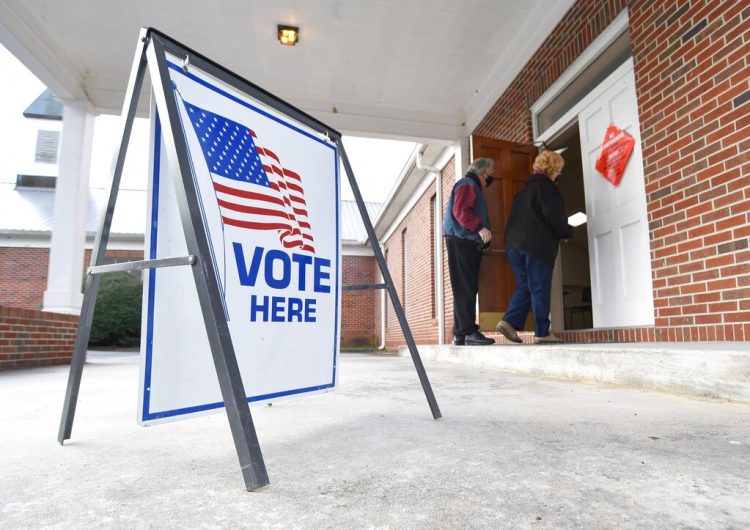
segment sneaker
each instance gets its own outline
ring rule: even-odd
[[[465,345],[465,341],[464,336],[454,336],[452,344],[456,346],[461,346]]]
[[[547,334],[549,335],[534,338],[534,343],[539,344],[551,344],[562,343],[563,341],[562,339],[551,333]]]
[[[516,343],[522,343],[522,340],[517,333],[517,332],[507,321],[501,320],[496,324],[496,329],[509,340]]]
[[[495,343],[495,340],[487,337],[482,334],[478,329],[473,334],[465,336],[465,345],[490,345]]]

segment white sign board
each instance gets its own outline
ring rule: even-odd
[[[248,401],[256,404],[293,396],[333,390],[336,383],[340,320],[340,264],[338,156],[336,144],[299,122],[195,68],[183,71],[180,60],[167,54],[170,75],[201,206],[199,214],[211,240],[211,257],[222,292],[224,309]],[[144,276],[144,308],[138,420],[143,425],[221,409],[223,404],[191,267],[151,268]],[[152,174],[150,179],[146,259],[186,256],[188,252],[173,184],[177,169],[168,165],[158,118],[152,118]]]

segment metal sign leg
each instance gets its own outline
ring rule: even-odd
[[[406,341],[411,356],[434,419],[441,418],[441,413],[419,354],[394,285],[383,256],[373,227],[365,206],[342,142],[338,140],[338,145],[351,188],[353,192],[372,247],[387,289]]]
[[[88,275],[85,283],[84,295],[74,351],[72,358],[62,416],[58,436],[58,441],[62,446],[66,439],[70,438],[77,402],[78,395],[90,332],[91,325],[98,287],[99,277]]]
[[[142,30],[133,62],[122,113],[123,120],[120,146],[116,154],[109,199],[95,242],[90,262],[91,266],[100,265],[105,254],[127,148],[146,68],[145,46],[146,42],[146,30]],[[88,274],[85,285],[84,294],[74,350],[58,436],[59,443],[63,444],[65,439],[70,439],[82,374],[99,283],[99,277]]]
[[[226,318],[214,263],[210,258],[210,245],[206,229],[201,220],[199,200],[189,159],[187,142],[179,120],[179,112],[167,67],[164,45],[159,36],[153,35],[147,50],[147,55],[157,109],[167,126],[162,129],[171,166],[179,169],[180,174],[175,176],[173,182],[188,250],[197,259],[193,270],[195,283],[221,392],[247,490],[251,491],[270,484],[254,426]]]

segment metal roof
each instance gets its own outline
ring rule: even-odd
[[[359,210],[355,201],[341,201],[341,239],[345,242],[352,242],[352,241],[364,243],[367,239],[367,234]],[[374,224],[383,204],[370,202],[364,202],[371,221]]]
[[[28,118],[32,118],[56,120],[63,120],[63,106],[61,101],[47,88],[43,93],[36,98],[23,113],[24,117]]]
[[[54,189],[16,188],[11,184],[0,184],[0,232],[35,233],[51,232],[53,224],[54,196]],[[146,192],[142,190],[130,190],[124,189],[119,192],[111,230],[112,236],[143,236],[146,224]],[[100,216],[107,204],[109,190],[93,188],[89,190],[86,230],[87,234],[94,234],[99,230]]]

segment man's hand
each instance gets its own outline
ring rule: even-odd
[[[487,228],[483,228],[478,232],[483,243],[486,244],[490,242],[492,238],[492,233]]]

